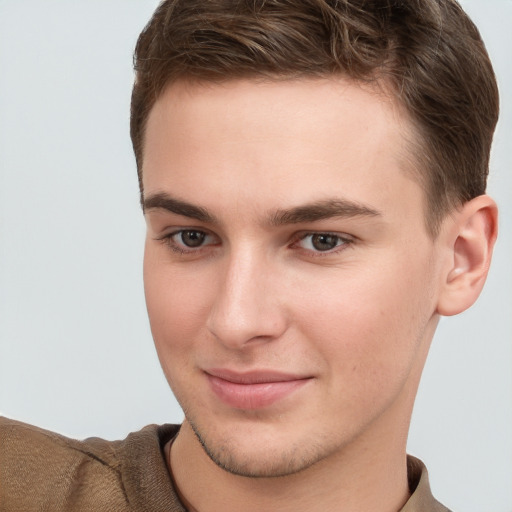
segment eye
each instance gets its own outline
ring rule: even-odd
[[[334,250],[338,248],[349,244],[351,240],[338,234],[328,233],[310,233],[302,236],[296,243],[297,245],[306,250],[316,252],[335,252]]]
[[[218,240],[214,235],[202,230],[194,229],[180,229],[164,236],[159,239],[162,242],[172,250],[181,254],[195,253],[204,247],[217,244]]]
[[[204,232],[196,230],[183,230],[179,232],[172,235],[172,238],[175,243],[181,244],[187,247],[191,248],[195,248],[200,247],[204,243],[207,238],[207,234]]]

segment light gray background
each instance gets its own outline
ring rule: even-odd
[[[0,0],[0,413],[76,437],[96,435],[117,439],[148,423],[179,422],[183,416],[167,386],[154,353],[144,305],[141,271],[144,224],[139,208],[135,167],[128,134],[129,100],[132,78],[131,55],[137,36],[158,2],[154,0]],[[460,317],[442,320],[429,358],[413,418],[409,450],[427,463],[436,497],[458,512],[512,512],[512,39],[512,0],[466,0],[464,4],[481,30],[495,64],[502,95],[502,115],[495,141],[489,190],[501,207],[501,231],[488,283],[478,304]]]

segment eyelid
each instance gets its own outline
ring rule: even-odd
[[[317,235],[323,235],[332,236],[337,238],[342,242],[332,249],[324,251],[303,248],[299,247],[299,249],[314,257],[321,257],[336,254],[347,249],[351,245],[356,241],[355,237],[344,233],[328,231],[310,231],[306,232],[302,232],[297,234],[289,247],[294,247],[299,245],[299,243],[309,237]]]
[[[174,228],[157,237],[156,240],[161,242],[173,251],[183,255],[192,254],[197,254],[202,250],[213,245],[217,245],[218,241],[218,237],[215,234],[208,230],[203,228],[198,228],[191,226]],[[196,247],[190,247],[177,243],[174,239],[175,236],[188,231],[193,231],[203,233],[208,237],[211,237],[214,241],[214,243],[206,243]]]

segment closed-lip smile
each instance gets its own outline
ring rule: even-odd
[[[312,380],[312,377],[271,370],[256,370],[245,372],[239,372],[222,368],[213,368],[204,371],[212,391],[226,405],[239,409],[259,409],[269,406],[291,394]]]

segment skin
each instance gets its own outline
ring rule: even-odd
[[[423,192],[407,166],[405,135],[411,136],[411,124],[388,96],[342,78],[332,79],[273,82],[237,81],[214,85],[175,83],[167,88],[149,114],[144,151],[143,178],[147,227],[144,269],[145,291],[151,327],[162,368],[187,417],[170,451],[171,470],[181,497],[189,509],[204,511],[226,510],[291,510],[398,511],[408,498],[405,452],[408,427],[419,379],[440,314],[456,314],[475,301],[486,274],[496,230],[495,204],[484,195],[446,218],[436,239],[427,234]],[[219,368],[242,374],[262,370],[290,374],[300,384],[281,399],[260,407],[228,405],[213,389],[209,372]]]

